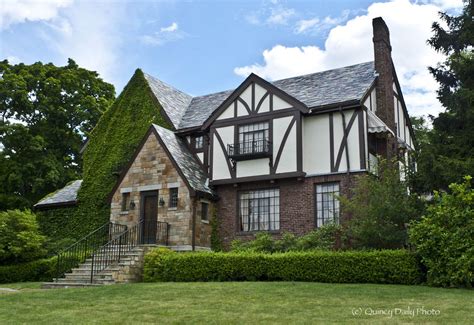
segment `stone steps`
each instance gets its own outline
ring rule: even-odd
[[[94,259],[94,265],[99,265],[106,260],[107,264],[114,262],[107,267],[93,276],[93,283],[90,283],[92,262],[91,258],[86,259],[85,262],[74,268],[70,272],[65,274],[63,278],[58,279],[53,282],[43,283],[42,288],[71,288],[86,287],[104,285],[108,285],[118,283],[135,282],[141,279],[143,264],[143,257],[145,253],[150,247],[135,247],[128,251],[122,251],[123,257],[117,262],[105,256],[96,256]]]

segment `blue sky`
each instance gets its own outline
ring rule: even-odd
[[[410,112],[414,115],[436,114],[442,109],[435,97],[436,84],[425,68],[443,59],[425,44],[431,34],[430,27],[439,10],[458,11],[462,5],[461,0],[432,0],[414,1],[404,0],[382,1],[347,0],[333,1],[283,1],[271,0],[249,1],[142,1],[28,0],[4,0],[0,6],[0,57],[15,62],[31,63],[41,61],[64,65],[70,56],[80,65],[97,71],[120,92],[137,67],[191,95],[200,95],[236,87],[252,71],[269,80],[273,80],[372,60],[371,18],[381,16],[385,19],[391,31],[394,60]]]

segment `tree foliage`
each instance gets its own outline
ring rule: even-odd
[[[474,283],[474,190],[471,186],[471,177],[466,176],[463,184],[452,184],[448,187],[452,193],[441,193],[435,192],[435,203],[429,207],[425,216],[418,222],[414,222],[410,229],[410,238],[427,269],[427,277],[428,283],[438,286],[457,286],[472,287]]]
[[[446,110],[437,117],[432,117],[433,129],[427,133],[429,145],[421,146],[418,161],[420,176],[416,185],[421,191],[430,191],[434,189],[440,189],[447,190],[449,184],[460,181],[464,175],[474,175],[474,55],[473,51],[474,41],[474,12],[471,1],[466,1],[462,13],[458,16],[451,16],[445,13],[440,13],[441,19],[446,23],[447,29],[437,22],[433,24],[433,37],[427,41],[435,50],[446,55],[446,60],[429,69],[431,73],[439,84],[438,98]]]
[[[79,152],[83,142],[97,122],[104,111],[110,106],[114,99],[114,87],[100,79],[97,73],[79,67],[73,60],[69,59],[67,66],[60,67],[39,62],[29,65],[22,64],[12,65],[6,60],[0,62],[0,210],[16,207],[29,207],[45,195],[64,185],[69,181],[80,177],[82,162]]]
[[[28,210],[24,211],[16,210],[9,210],[0,213],[0,262],[3,264],[11,264],[30,261],[44,256],[45,250],[43,247],[46,237],[40,234],[39,227],[34,214]]]
[[[372,248],[381,249],[391,249],[404,247],[407,243],[407,224],[419,214],[421,207],[416,197],[409,195],[406,182],[400,181],[399,171],[392,162],[381,159],[378,165],[378,177],[370,174],[358,177],[351,196],[340,198],[344,212],[350,214],[351,218],[347,226],[348,235],[354,248],[368,249]]]

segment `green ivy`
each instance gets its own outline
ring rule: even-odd
[[[37,218],[41,233],[47,236],[46,248],[47,248],[49,254],[55,254],[60,250],[70,245],[79,239],[81,232],[77,230],[82,228],[82,223],[80,219],[75,217],[75,213],[77,213],[77,207],[71,206],[72,207],[57,208],[46,210],[40,210],[36,212]]]
[[[110,204],[108,200],[108,196],[123,169],[131,158],[152,123],[168,128],[172,127],[165,119],[162,113],[162,108],[154,96],[141,70],[137,69],[133,76],[113,105],[103,114],[91,135],[83,157],[83,182],[78,194],[78,208],[71,216],[74,220],[69,221],[75,226],[76,235],[83,235],[87,233],[108,221],[110,217]]]
[[[219,231],[220,223],[217,214],[217,210],[214,206],[211,211],[211,218],[210,222],[211,226],[211,249],[214,251],[222,251],[223,247],[221,239],[219,235]]]

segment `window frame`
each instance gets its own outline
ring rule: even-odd
[[[129,208],[131,200],[131,193],[129,192],[124,192],[122,193],[121,194],[121,212],[125,212],[129,211]]]
[[[333,197],[331,201],[322,200],[321,205],[321,210],[318,209],[318,186],[337,186],[337,193],[336,195],[340,195],[341,191],[340,181],[331,182],[317,183],[314,184],[314,199],[315,223],[315,227],[318,228],[327,224],[331,224],[328,222],[329,218],[325,218],[324,214],[325,209],[324,208],[324,202],[332,202],[332,207],[335,213],[337,210],[337,216],[333,216],[333,223],[337,225],[341,224],[340,223],[341,213],[340,201],[333,195],[336,191],[328,192],[330,191],[320,192],[321,196],[328,193],[332,193]],[[320,210],[323,214],[320,219],[319,215]],[[321,219],[321,225],[320,221]]]
[[[209,220],[209,204],[210,203],[201,201],[201,221],[204,221],[208,222]],[[203,208],[206,207],[206,209]],[[207,213],[204,213],[205,212]]]
[[[194,139],[193,144],[194,142],[193,148],[197,151],[204,150],[204,135],[200,135],[202,136],[198,136],[194,137]],[[200,139],[199,141],[197,140]]]
[[[179,195],[179,188],[177,187],[171,187],[173,188],[169,188],[169,198],[168,207],[171,208],[176,208],[178,207]],[[174,194],[176,195],[175,199],[173,195]]]
[[[241,234],[247,234],[257,232],[280,232],[281,226],[281,214],[280,212],[281,204],[280,200],[281,196],[279,187],[267,187],[265,188],[249,189],[238,191],[236,196],[237,204],[237,232]],[[243,204],[242,194],[257,192],[264,192],[267,191],[272,192],[269,196],[259,197],[255,197],[248,199],[249,201],[247,208],[248,219],[248,223],[244,224],[242,214],[242,202]],[[251,217],[252,219],[250,205],[251,200],[258,202],[257,207],[259,213],[257,216],[257,226],[252,226]],[[266,213],[268,216],[268,220],[262,222],[260,214],[261,208],[265,207],[259,203],[268,200],[268,204],[266,205]],[[267,228],[261,228],[261,225],[266,223],[268,224]],[[273,206],[271,203],[273,198]],[[276,200],[278,204],[274,204]],[[272,206],[274,211],[272,213]]]
[[[240,155],[249,155],[262,153],[266,152],[265,149],[266,146],[265,141],[270,141],[270,132],[271,124],[269,120],[260,121],[251,123],[240,124],[236,129],[237,132],[236,137],[238,148],[239,148],[238,153]],[[254,145],[252,144],[256,141],[263,141],[256,152],[254,149]],[[260,125],[263,125],[263,128],[259,129],[254,129]],[[245,131],[241,130],[245,128],[249,128]],[[247,137],[251,137],[251,140],[246,139]],[[260,134],[264,135],[261,137],[257,136]],[[252,143],[251,147],[247,144]]]

